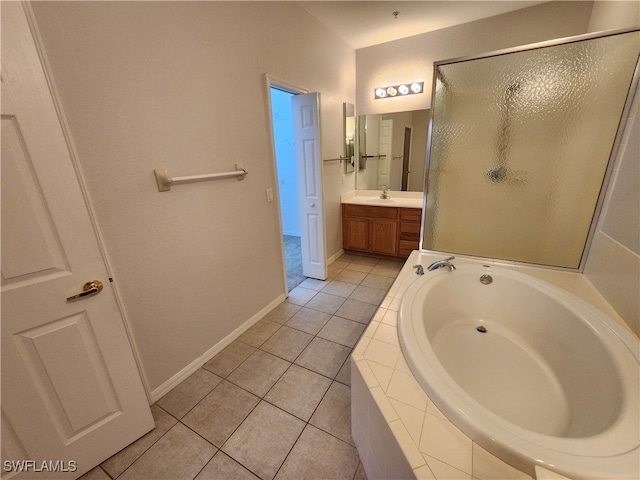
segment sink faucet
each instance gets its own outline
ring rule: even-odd
[[[448,268],[450,272],[451,271],[455,270],[457,268],[451,263],[450,263],[455,257],[454,255],[443,260],[440,260],[433,263],[427,268],[428,271],[432,271],[441,268]]]
[[[385,188],[382,192],[380,196],[381,199],[389,199],[391,198],[389,194],[390,189],[389,188]]]

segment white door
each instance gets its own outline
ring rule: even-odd
[[[118,451],[154,427],[148,403],[85,199],[37,50],[21,2],[2,2],[1,132],[2,136],[1,193],[0,201],[2,216],[1,246],[2,296],[1,344],[2,478],[75,478]],[[71,301],[66,299],[83,291],[83,284],[93,280],[103,281],[104,287],[100,293]],[[54,471],[51,475],[35,471]]]
[[[378,189],[384,190],[385,189],[390,188],[391,182],[390,170],[391,166],[392,158],[393,123],[394,122],[390,118],[380,121],[379,153],[380,155],[378,177]]]
[[[292,96],[292,105],[294,128],[294,135],[300,219],[302,259],[304,276],[323,280],[327,278],[325,237],[324,226],[322,176],[322,163],[320,151],[319,100],[319,93],[309,93]]]

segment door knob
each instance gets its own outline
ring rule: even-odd
[[[315,203],[311,203],[310,206],[311,208],[315,208]]]
[[[83,285],[83,291],[80,293],[67,298],[67,302],[71,302],[91,296],[95,295],[101,292],[103,288],[103,283],[98,280],[93,280],[88,282]]]

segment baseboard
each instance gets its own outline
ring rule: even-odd
[[[241,335],[263,317],[286,299],[286,294],[281,294],[275,299],[216,344],[207,351],[150,393],[151,404],[156,402],[193,373]]]
[[[343,248],[342,250],[341,248],[338,252],[329,258],[327,260],[327,265],[331,264],[334,261],[341,256],[344,252]]]

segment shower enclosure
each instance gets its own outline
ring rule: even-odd
[[[422,249],[573,269],[579,269],[600,206],[623,113],[629,102],[631,86],[638,81],[638,58],[640,51],[640,31],[636,28],[545,43],[475,57],[438,62],[434,66],[434,80],[427,164],[426,201]]]

